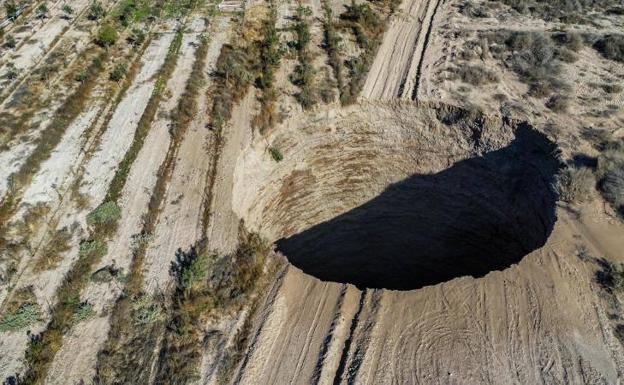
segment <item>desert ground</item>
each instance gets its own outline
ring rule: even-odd
[[[328,384],[620,384],[624,379],[624,7],[620,1],[524,0],[70,0],[0,1],[0,379],[3,385]]]

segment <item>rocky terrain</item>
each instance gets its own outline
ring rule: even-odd
[[[463,0],[344,0],[215,2],[201,0],[1,1],[0,74],[0,376],[3,385],[34,384],[619,384],[624,378],[624,9],[619,1]]]

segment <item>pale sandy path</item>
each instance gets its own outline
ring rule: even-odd
[[[372,65],[362,91],[361,97],[366,99],[389,100],[397,98],[404,98],[411,99],[416,85],[421,58],[426,48],[428,37],[428,30],[431,24],[439,0],[407,0],[402,3],[398,12],[390,21],[390,25]]]
[[[147,291],[152,292],[166,288],[170,281],[169,269],[171,261],[175,260],[175,253],[178,248],[186,249],[203,238],[203,205],[207,195],[207,179],[215,144],[214,133],[206,127],[209,120],[208,114],[211,107],[206,94],[203,90],[198,97],[196,117],[189,126],[179,148],[172,175],[153,236],[153,240],[148,248],[144,264]],[[226,40],[229,24],[229,18],[218,18],[210,36],[210,44],[205,61],[204,73],[208,81],[203,89],[210,86],[209,75],[214,68],[222,46]],[[192,66],[191,60],[188,66]]]
[[[253,105],[255,101],[255,93],[252,89],[238,105],[232,110],[232,119],[223,130],[223,145],[217,166],[217,172],[214,184],[213,197],[211,207],[211,218],[208,228],[207,235],[210,249],[223,253],[230,253],[237,247],[239,219],[232,207],[232,195],[235,166],[240,153],[250,142],[252,137],[251,119],[253,115]]]

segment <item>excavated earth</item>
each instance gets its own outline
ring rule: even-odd
[[[302,128],[306,139],[287,137],[290,132],[275,138],[274,145],[292,154],[264,175],[256,177],[258,186],[249,186],[250,174],[241,183],[249,191],[260,191],[239,206],[249,208],[249,214],[241,213],[249,225],[277,241],[277,248],[296,266],[319,279],[352,284],[362,288],[414,289],[466,275],[481,277],[491,271],[505,268],[521,260],[523,256],[544,245],[554,226],[556,196],[551,187],[558,168],[555,147],[547,138],[526,124],[484,119],[453,124],[452,120],[461,120],[463,111],[443,108],[429,111],[416,107],[391,108],[378,106],[368,111],[375,120],[356,114]],[[241,170],[257,170],[258,166],[242,161]]]
[[[454,107],[411,103],[386,104],[369,102],[337,111],[323,111],[303,119],[293,119],[278,127],[267,139],[254,142],[239,156],[234,180],[233,208],[247,226],[274,242],[291,263],[278,277],[255,315],[251,344],[233,383],[390,384],[456,384],[579,383],[612,384],[621,374],[624,352],[621,345],[613,339],[591,267],[576,257],[580,243],[596,253],[617,253],[618,243],[602,242],[599,225],[584,224],[559,207],[552,184],[561,167],[559,151],[550,139],[526,123],[472,113]],[[267,153],[268,147],[280,148],[285,158],[276,164]]]

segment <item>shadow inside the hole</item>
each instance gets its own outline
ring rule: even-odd
[[[359,287],[410,290],[447,281],[462,276],[480,277],[494,270],[500,270],[520,261],[523,256],[544,245],[556,222],[555,207],[557,197],[551,186],[560,166],[555,154],[556,148],[545,136],[522,124],[516,131],[516,137],[507,147],[456,163],[446,170],[430,175],[414,175],[389,187],[378,196],[364,204],[334,218],[289,237],[277,240],[277,249],[286,255],[291,263],[305,272],[323,280],[354,284]]]

